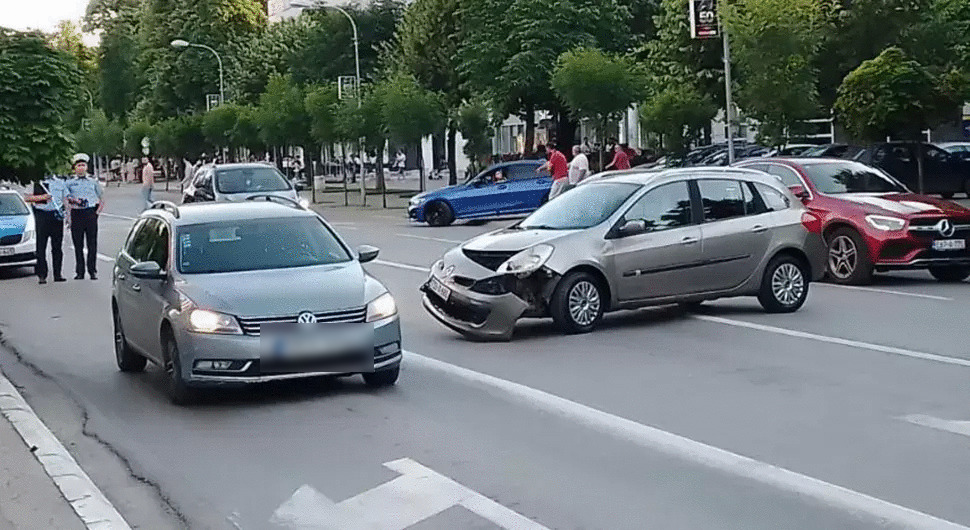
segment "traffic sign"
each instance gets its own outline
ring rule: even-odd
[[[691,38],[696,39],[702,39],[715,38],[719,37],[719,33],[717,11],[717,4],[715,0],[690,0],[689,4],[690,8],[690,24]]]
[[[211,110],[221,105],[221,99],[219,94],[207,94],[207,110]]]
[[[342,100],[345,99],[351,99],[356,98],[359,88],[357,85],[355,76],[338,76],[338,98]]]

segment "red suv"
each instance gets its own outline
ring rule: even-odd
[[[828,247],[828,277],[838,284],[864,284],[870,282],[873,273],[892,270],[927,269],[936,279],[946,282],[958,282],[970,277],[970,252],[966,241],[970,236],[970,210],[953,202],[910,192],[905,186],[881,170],[854,161],[810,158],[771,158],[739,162],[736,166],[764,171],[777,177],[813,211],[822,218],[825,239]]]

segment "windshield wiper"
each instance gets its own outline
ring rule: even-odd
[[[522,226],[520,225],[516,228],[523,230],[559,230],[562,228],[548,225],[536,225]]]

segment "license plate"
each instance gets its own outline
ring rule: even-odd
[[[966,241],[962,239],[954,239],[952,240],[939,240],[933,241],[933,250],[940,251],[965,250],[966,246]]]
[[[10,256],[14,254],[14,248],[0,248],[0,256]]]
[[[432,277],[429,282],[429,289],[442,299],[444,301],[448,301],[451,293],[451,290],[443,285],[440,281]]]
[[[262,359],[283,359],[298,360],[317,359],[365,349],[373,349],[373,327],[360,324],[317,324],[304,326],[299,324],[284,324],[280,325],[264,325],[261,331]]]

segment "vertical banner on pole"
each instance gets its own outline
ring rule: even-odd
[[[716,38],[720,36],[719,32],[717,10],[717,5],[715,0],[690,0],[689,4],[690,8],[690,22],[691,38],[698,39]]]

